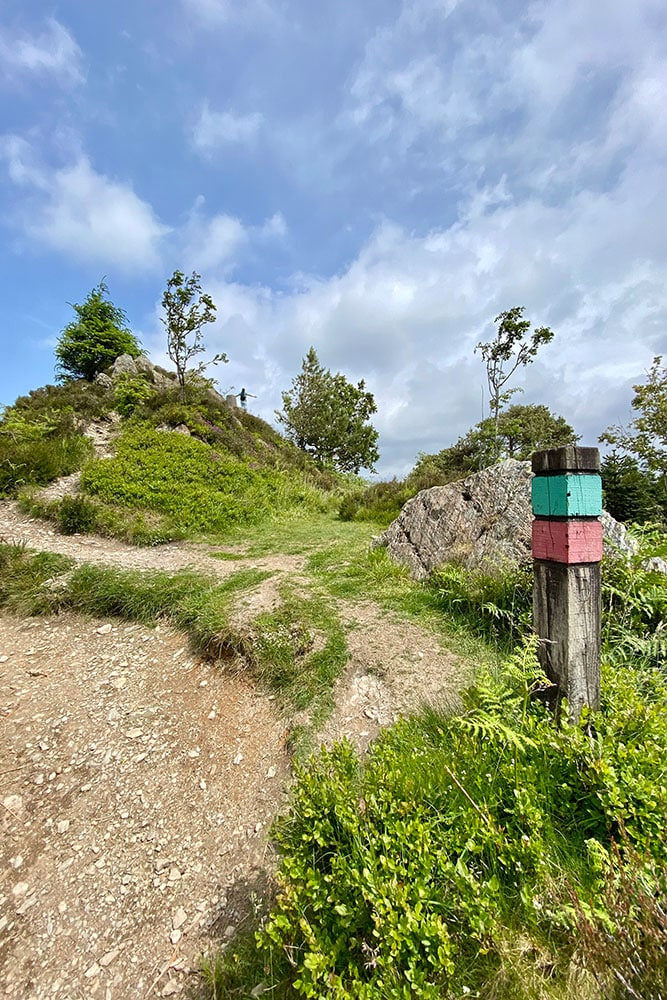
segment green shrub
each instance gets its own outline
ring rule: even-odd
[[[66,496],[61,499],[58,508],[58,526],[61,533],[67,535],[79,533],[86,533],[92,531],[96,523],[96,507],[83,496]]]
[[[114,382],[113,393],[114,407],[121,416],[128,417],[132,415],[136,409],[155,393],[155,389],[143,375],[135,375],[125,372],[117,376]]]
[[[256,935],[268,988],[313,998],[427,998],[563,996],[578,945],[577,918],[568,893],[573,886],[584,911],[605,914],[605,878],[614,839],[622,828],[634,850],[651,855],[658,867],[667,861],[664,822],[667,795],[663,750],[667,736],[667,682],[654,675],[652,699],[647,703],[643,682],[632,667],[604,672],[604,705],[593,727],[558,726],[531,693],[541,681],[530,647],[513,659],[503,680],[484,679],[464,694],[464,712],[453,718],[432,709],[383,733],[362,763],[349,745],[342,743],[298,769],[290,810],[273,828],[282,857],[276,898],[269,918]],[[507,942],[523,941],[523,965],[542,986],[531,993],[524,989],[520,967],[506,968]],[[225,996],[227,969],[239,970],[233,952],[218,968],[214,995]]]
[[[375,483],[368,487],[362,492],[349,493],[343,497],[339,507],[339,515],[342,520],[371,521],[387,525],[397,517],[405,503],[412,495],[403,482],[395,479],[391,481]]]
[[[20,508],[30,515],[52,521],[62,533],[93,533],[122,540],[138,546],[153,546],[184,539],[186,535],[183,529],[173,524],[171,518],[149,511],[130,511],[126,508],[79,496],[73,514],[68,509],[67,499],[45,501],[30,492],[25,492],[19,498]],[[68,523],[72,523],[72,531],[67,530]],[[62,510],[63,502],[66,509]],[[78,510],[82,516],[77,516]]]
[[[70,434],[62,437],[56,436],[34,439],[17,440],[2,433],[0,428],[0,494],[12,494],[21,486],[32,484],[43,485],[61,476],[67,475],[79,469],[90,454],[91,448],[90,442],[81,434]]]
[[[277,512],[284,512],[294,509],[321,509],[326,500],[322,493],[311,487],[301,478],[270,469],[255,468],[188,436],[139,428],[125,433],[118,441],[116,457],[92,462],[82,474],[82,488],[105,503],[156,512],[169,517],[177,528],[188,531],[224,531],[234,525],[257,523]]]

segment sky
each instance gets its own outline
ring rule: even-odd
[[[311,344],[325,367],[364,382],[376,398],[381,476],[403,475],[419,455],[446,447],[489,412],[484,365],[474,346],[494,337],[494,316],[518,304],[535,326],[550,326],[556,336],[511,383],[524,389],[512,402],[547,404],[593,446],[606,426],[631,419],[632,386],[643,379],[653,357],[667,351],[667,6],[663,0],[526,2],[501,0],[120,0],[107,4],[82,0],[2,0],[0,15],[0,404],[54,379],[54,347],[73,310],[102,279],[152,360],[169,366],[160,302],[171,272],[196,270],[217,307],[217,321],[203,331],[209,355],[225,351],[230,363],[209,369],[224,392],[248,388],[252,410],[270,422]]]

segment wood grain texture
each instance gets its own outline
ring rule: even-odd
[[[598,449],[590,447],[565,446],[559,448],[533,452],[532,458],[532,470],[535,474],[555,472],[600,472],[600,458]]]
[[[568,565],[582,563],[594,563],[602,560],[603,548],[603,531],[601,522],[596,520],[586,521],[575,520],[565,521],[535,520],[532,524],[532,551],[534,559],[551,561]]]
[[[602,492],[601,477],[596,474],[581,474],[565,473],[547,476],[539,475],[534,477],[531,485],[533,513],[537,516],[554,517],[599,517],[602,512]]]
[[[539,638],[538,656],[545,673],[556,686],[558,699],[567,698],[572,721],[578,720],[583,707],[587,706],[594,710],[599,708],[600,686],[600,563],[573,566],[537,561],[534,565],[533,605],[535,629]]]

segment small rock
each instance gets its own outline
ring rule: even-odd
[[[170,942],[174,945],[178,944],[182,936],[182,930],[176,928],[171,931],[170,936]]]
[[[5,662],[8,660],[8,656],[3,654],[4,655],[0,656],[0,662]]]
[[[65,833],[69,828],[71,822],[67,819],[58,822],[56,828],[58,833],[61,834]]]
[[[178,881],[181,877],[181,873],[179,868],[173,865],[170,869],[168,877],[169,881]]]
[[[112,625],[108,623],[103,625],[96,630],[97,634],[104,635],[110,633],[112,630]],[[85,974],[88,975],[88,973]]]
[[[83,785],[82,785],[79,792],[84,793],[90,791],[92,787],[92,783],[87,783]]]
[[[182,986],[176,979],[170,979],[167,983],[162,990],[160,995],[163,997],[167,997],[172,996],[179,992],[181,992]]]
[[[270,766],[267,772],[267,778],[271,779],[275,778],[277,772],[275,766]]]
[[[23,856],[19,854],[14,857],[9,859],[9,863],[12,867],[16,869],[20,868],[23,863]]]
[[[175,931],[182,927],[185,922],[187,918],[187,914],[183,907],[177,908],[172,917],[172,925]]]
[[[128,730],[126,734],[128,738],[133,740],[142,737],[142,730],[139,728],[134,728],[129,730]]]
[[[16,794],[7,795],[3,800],[3,804],[8,811],[21,814],[23,808],[23,801],[20,795]]]
[[[86,970],[84,974],[86,978],[93,978],[100,975],[101,969],[100,965],[96,962]]]
[[[27,893],[29,889],[28,883],[24,882],[19,882],[13,887],[12,892],[13,896],[17,899],[24,897]]]
[[[238,765],[244,760],[242,752],[238,752],[232,761],[233,765]]]
[[[120,948],[117,947],[107,952],[99,961],[100,966],[105,968],[110,965],[119,954]]]
[[[207,784],[205,780],[204,779],[200,779],[199,784],[199,788],[202,790],[207,790]]]
[[[197,748],[192,750],[188,751],[188,757],[192,759],[196,759],[200,756],[200,752],[199,748]]]
[[[112,678],[111,682],[111,687],[117,690],[124,688],[127,682],[127,677],[120,677]]]
[[[231,939],[236,933],[236,926],[230,924],[225,928],[224,935],[225,939]]]

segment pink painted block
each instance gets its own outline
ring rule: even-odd
[[[568,564],[599,562],[602,558],[603,546],[602,523],[596,520],[586,521],[572,520],[566,521],[534,520],[532,524],[532,548],[533,558]]]

